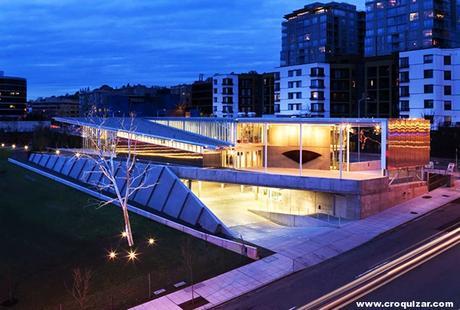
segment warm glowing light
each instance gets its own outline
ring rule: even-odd
[[[81,154],[77,152],[75,155],[78,159],[81,155]]]
[[[118,254],[114,251],[113,250],[109,252],[108,257],[111,261],[112,260],[116,259],[116,258]]]
[[[130,250],[129,252],[128,250],[128,254],[127,257],[129,261],[133,261],[138,259],[138,252],[137,254],[134,250]]]
[[[128,235],[127,232],[123,231],[121,234],[122,238],[127,238]]]
[[[27,145],[23,147],[25,148],[23,149],[28,150],[28,146]]]
[[[149,238],[148,241],[149,246],[150,245],[154,245],[155,243],[155,239],[153,238]]]
[[[1,147],[5,147],[5,144],[3,143],[2,142]]]
[[[378,123],[377,125],[375,125],[374,129],[374,133],[376,134],[380,134],[381,132],[381,127]]]
[[[56,150],[55,152],[58,156],[60,154],[60,150]]]
[[[12,148],[15,149],[16,147],[15,143],[14,145],[13,143]]]

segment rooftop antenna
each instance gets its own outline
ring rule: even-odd
[[[203,81],[204,77],[204,74],[200,73],[199,76],[199,81]]]

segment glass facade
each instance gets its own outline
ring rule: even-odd
[[[362,46],[359,41],[360,18],[355,6],[343,3],[338,3],[332,2],[327,4],[317,3],[307,5],[302,9],[293,12],[284,16],[285,20],[282,24],[282,39],[281,66],[288,66],[312,63],[317,62],[328,62],[328,60],[340,55],[358,55]]]
[[[460,26],[459,13],[460,13],[458,1],[442,0],[375,0],[366,2],[366,21],[365,54],[367,57],[388,55],[395,52],[435,47],[448,48],[460,47]]]

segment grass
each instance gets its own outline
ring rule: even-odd
[[[193,264],[193,280],[197,282],[227,271],[249,262],[247,258],[209,244],[136,215],[131,215],[135,242],[140,255],[138,261],[130,262],[125,258],[127,247],[120,235],[123,226],[121,210],[113,206],[97,208],[94,200],[85,194],[13,165],[7,162],[8,151],[2,150],[0,154],[0,230],[2,249],[0,256],[0,303],[8,298],[9,291],[13,288],[18,302],[12,309],[59,309],[60,304],[65,309],[78,309],[77,304],[69,292],[73,281],[72,272],[75,268],[90,269],[93,275],[90,284],[90,297],[87,304],[89,309],[120,309],[135,305],[149,300],[148,275],[150,273],[152,291],[162,288],[171,289],[173,284],[184,280],[190,282],[190,273],[184,256],[191,256]],[[111,249],[116,249],[120,255],[115,261],[108,261],[107,252]],[[147,240],[150,236],[156,238],[156,244],[152,247],[147,246]]]

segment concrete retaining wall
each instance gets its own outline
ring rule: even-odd
[[[405,201],[409,200],[427,193],[428,189],[426,182],[421,181],[419,182],[415,182],[399,184],[390,186],[388,191],[376,194],[361,196],[361,218],[364,218],[380,212],[384,210],[392,207]]]

